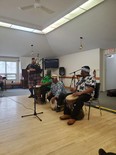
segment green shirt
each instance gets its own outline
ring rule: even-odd
[[[44,84],[48,83],[52,83],[52,80],[50,76],[46,75],[42,80],[41,82]],[[50,88],[52,86],[50,85],[46,86]]]

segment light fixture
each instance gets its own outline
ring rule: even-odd
[[[35,33],[42,34],[46,34],[50,32],[64,24],[75,18],[89,10],[96,6],[104,1],[105,0],[87,0],[87,1],[72,11],[58,20],[47,27],[41,31],[41,30],[29,28],[16,25],[13,25],[9,23],[0,22],[0,26],[5,27],[16,29],[30,32]]]
[[[16,25],[12,25],[11,28],[20,30],[25,31],[32,32],[34,30],[31,28],[29,28]]]
[[[11,24],[3,22],[0,22],[0,26],[3,27],[9,27],[10,29],[11,25]]]
[[[17,25],[15,25],[8,23],[4,22],[0,22],[0,26],[3,27],[12,28],[10,29],[15,29],[23,31],[31,32],[34,33],[43,34],[43,32],[37,29],[30,28]]]
[[[34,54],[33,47],[33,43],[31,46],[31,52],[32,58]]]
[[[91,9],[97,5],[103,2],[105,0],[87,0],[87,1],[72,11],[66,15],[62,17],[62,18],[55,22],[50,25],[41,31],[46,34],[47,33],[52,31],[62,25],[77,17],[82,14],[86,12],[90,9]]]
[[[80,37],[80,45],[79,49],[81,50],[83,47],[83,37]]]

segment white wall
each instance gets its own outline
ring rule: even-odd
[[[116,89],[116,70],[115,72],[116,68],[115,70],[116,66],[116,54],[112,54],[114,55],[106,56],[106,90],[115,89]]]
[[[31,57],[20,57],[20,60],[21,70],[24,69],[26,69],[27,65],[31,63]]]
[[[100,75],[100,49],[94,49],[92,50],[86,51],[73,54],[66,55],[61,57],[59,57],[60,65],[59,67],[65,67],[66,71],[66,76],[71,76],[71,74],[70,73],[81,68],[82,66],[86,65],[90,66],[91,70],[91,75],[94,69],[96,69],[97,73],[97,77],[101,76]],[[70,79],[66,79],[62,82],[64,82],[66,86],[70,86],[71,79],[70,81]],[[80,72],[75,73],[78,74],[80,74]],[[58,71],[57,69],[57,73],[58,75]]]

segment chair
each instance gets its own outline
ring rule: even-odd
[[[94,97],[90,98],[90,100],[89,101],[85,102],[85,111],[87,111],[86,107],[86,103],[87,103],[88,107],[89,105],[88,114],[88,121],[90,117],[90,110],[93,103],[97,103],[99,107],[101,117],[102,115],[102,113],[99,99],[100,83],[96,83],[95,92],[95,93]]]

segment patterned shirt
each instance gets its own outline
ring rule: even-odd
[[[95,77],[93,77],[89,75],[90,76],[86,76],[84,79],[82,76],[76,84],[78,93],[79,92],[81,92],[86,90],[87,89],[89,88],[87,87],[91,87],[95,88],[96,82],[97,81],[93,78]]]
[[[56,97],[60,97],[58,96],[62,93],[66,94],[67,93],[64,87],[64,84],[60,81],[59,81],[55,84],[56,83],[52,83],[51,88],[51,90],[52,94]]]

